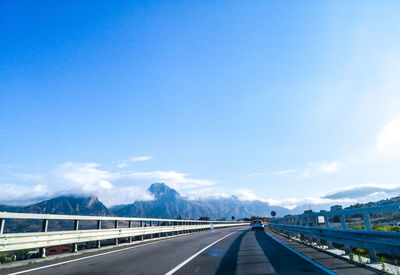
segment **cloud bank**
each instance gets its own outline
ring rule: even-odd
[[[108,206],[118,204],[122,204],[131,203],[137,200],[151,200],[154,198],[146,191],[150,184],[157,182],[163,182],[181,192],[194,191],[200,188],[208,187],[217,184],[213,180],[192,178],[189,174],[180,173],[176,171],[116,172],[112,172],[105,169],[99,164],[95,163],[83,163],[67,162],[59,165],[53,169],[44,173],[30,174],[14,174],[13,177],[14,184],[9,184],[1,183],[2,192],[0,192],[0,203],[13,205],[26,204],[61,195],[66,195],[70,194],[87,196],[92,195],[98,196],[100,200]],[[145,157],[140,157],[135,160],[140,161],[145,159]]]

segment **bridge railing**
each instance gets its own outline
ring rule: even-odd
[[[66,215],[44,214],[16,213],[0,212],[0,252],[13,251],[24,249],[31,249],[40,248],[40,253],[41,257],[46,257],[46,247],[70,244],[73,244],[73,251],[77,251],[78,243],[91,242],[96,242],[96,246],[100,247],[101,241],[108,240],[113,240],[114,244],[118,244],[118,239],[127,238],[128,242],[132,242],[136,236],[142,241],[146,235],[150,238],[157,237],[167,237],[173,235],[183,234],[207,230],[213,228],[218,228],[235,226],[248,225],[248,223],[229,221],[213,221],[191,220],[164,219],[146,218],[119,217],[103,216],[88,216]],[[6,233],[6,229],[8,222],[14,220],[38,220],[42,222],[41,232],[28,232]],[[62,230],[48,231],[49,221],[67,221],[74,221],[74,226],[73,230]],[[80,229],[80,221],[91,221],[97,224],[96,229],[84,230]],[[113,222],[113,228],[102,228],[103,222]],[[127,227],[119,227],[120,223],[127,223]]]
[[[351,247],[363,248],[368,250],[371,263],[379,262],[376,256],[376,251],[393,255],[400,256],[400,232],[373,231],[371,224],[371,217],[375,217],[386,213],[398,222],[399,220],[400,203],[388,205],[331,211],[327,211],[284,217],[271,220],[270,228],[292,235],[314,238],[319,245],[320,240],[325,240],[329,249],[333,247],[333,243],[343,244],[345,249],[345,254],[351,253]],[[362,222],[364,226],[354,226],[354,217],[358,217]],[[331,222],[335,217],[338,222],[339,228],[334,228]]]

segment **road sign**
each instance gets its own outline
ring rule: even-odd
[[[271,211],[271,216],[274,217],[276,216],[276,212],[275,211]]]

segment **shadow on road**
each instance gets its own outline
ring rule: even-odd
[[[215,274],[235,274],[237,266],[238,255],[240,248],[241,243],[243,238],[249,231],[245,231],[237,237],[224,255],[221,261]]]
[[[255,237],[257,241],[265,256],[274,269],[277,274],[311,274],[309,273],[318,274],[327,274],[321,270],[303,259],[277,242],[266,235],[264,231],[255,231]]]

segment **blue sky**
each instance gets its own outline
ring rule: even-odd
[[[400,4],[396,1],[235,1],[121,1],[111,4],[106,1],[39,1],[1,1],[0,9],[0,184],[5,191],[0,196],[0,203],[26,203],[64,193],[94,193],[109,205],[139,199],[151,199],[145,190],[151,182],[165,182],[188,197],[228,196],[233,194],[245,199],[260,199],[273,203],[292,207],[304,203],[334,202],[324,196],[340,191],[339,202],[383,198],[399,193],[400,172]],[[373,190],[354,198],[354,190],[365,188]],[[352,195],[342,195],[348,189]]]

